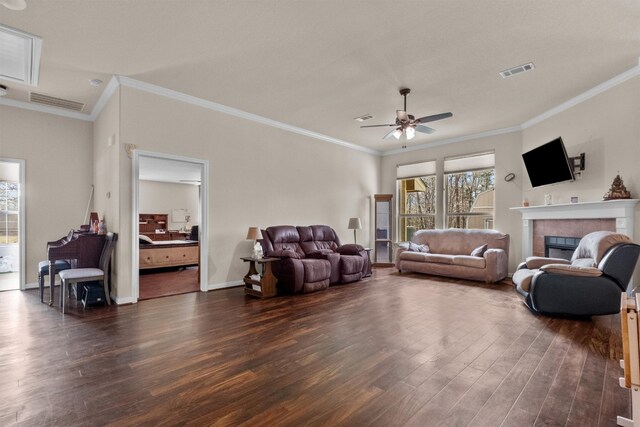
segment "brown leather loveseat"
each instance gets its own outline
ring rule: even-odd
[[[261,242],[265,256],[281,258],[273,264],[273,271],[278,280],[277,286],[279,291],[285,293],[306,293],[325,289],[334,284],[347,283],[359,280],[369,271],[369,258],[362,246],[353,244],[341,245],[339,238],[331,227],[323,225],[299,226],[282,225],[269,227],[265,230],[261,230],[263,238]]]

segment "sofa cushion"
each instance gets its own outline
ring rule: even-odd
[[[415,252],[410,251],[406,250],[398,255],[399,259],[408,261],[427,262],[426,257],[428,254],[425,253]]]
[[[551,274],[562,274],[574,276],[589,277],[597,277],[602,275],[602,271],[597,268],[593,267],[586,267],[574,265],[556,264],[548,264],[540,268],[541,270]]]
[[[418,230],[413,236],[411,241],[417,244],[428,244],[430,248],[430,252],[439,254],[464,255],[470,254],[475,248],[481,245],[487,244],[489,248],[503,249],[507,253],[509,249],[509,236],[495,230],[465,229],[455,229],[424,230]]]
[[[580,258],[573,260],[571,263],[571,265],[582,267],[597,267],[597,265],[593,259],[591,258]]]
[[[417,253],[424,256],[425,261],[429,262],[445,264],[453,264],[453,262],[455,255],[438,254],[424,253]]]
[[[470,256],[478,257],[482,257],[483,256],[485,251],[487,250],[488,246],[487,244],[483,244],[483,245],[476,247],[470,254]]]
[[[530,292],[529,291],[533,276],[540,270],[534,269],[520,269],[515,272],[512,277],[513,283],[520,289],[526,292]]]
[[[341,255],[341,264],[340,269],[342,275],[360,273],[361,274],[364,262],[364,258],[358,255]]]
[[[406,248],[410,251],[417,252],[429,253],[430,251],[428,244],[418,244],[411,242],[408,243],[408,248]]]
[[[475,268],[486,268],[486,262],[485,258],[477,256],[472,256],[461,255],[453,257],[453,264],[465,266]]]

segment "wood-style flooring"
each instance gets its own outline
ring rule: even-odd
[[[398,275],[394,269],[377,269],[371,278],[318,293],[261,300],[245,296],[242,288],[186,294],[140,302],[132,305],[88,309],[74,308],[64,317],[58,308],[39,303],[37,291],[0,293],[0,425],[49,426],[112,425],[383,426],[521,426],[538,425],[615,426],[616,415],[630,416],[630,392],[619,387],[621,347],[618,315],[583,321],[534,316],[526,309],[510,285],[458,281],[413,274]]]
[[[199,272],[197,267],[188,267],[186,268],[166,268],[147,270],[141,270],[139,277],[139,299],[143,300],[200,291],[200,286],[198,282],[198,276]]]

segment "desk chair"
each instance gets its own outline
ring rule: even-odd
[[[44,292],[44,288],[45,276],[49,276],[49,261],[41,261],[38,265],[38,279],[40,294],[40,301],[44,302],[43,296]],[[71,268],[70,262],[63,260],[55,260],[55,271],[59,273],[60,272]]]
[[[60,303],[62,308],[62,312],[65,313],[66,305],[66,300],[68,297],[69,285],[94,281],[100,281],[103,285],[107,305],[111,304],[110,299],[108,277],[110,261],[117,239],[117,234],[109,232],[106,237],[105,243],[102,251],[99,263],[99,268],[82,268],[65,270],[59,273],[61,280],[61,299]]]

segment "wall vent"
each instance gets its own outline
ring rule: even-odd
[[[525,64],[521,65],[505,70],[501,71],[499,74],[504,78],[510,77],[514,75],[529,71],[531,71],[535,68],[534,64],[532,62]]]
[[[63,99],[50,96],[34,92],[30,92],[30,101],[34,103],[42,104],[74,111],[81,112],[85,105],[84,103]]]
[[[364,121],[372,119],[374,117],[370,114],[367,114],[354,118],[354,120],[360,122],[364,122]]]

